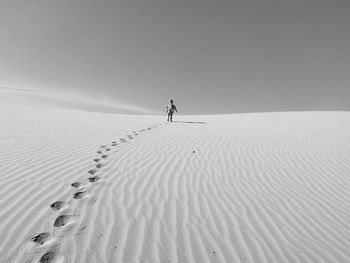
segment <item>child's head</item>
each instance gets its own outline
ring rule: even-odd
[[[169,100],[170,103],[174,103],[173,102],[172,98],[171,100]]]

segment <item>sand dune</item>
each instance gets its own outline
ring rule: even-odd
[[[0,262],[82,262],[268,262],[350,262],[350,194],[350,146],[350,112],[306,112],[243,114],[212,116],[176,116],[179,122],[165,123],[163,117],[107,114],[50,108],[45,110],[3,103],[1,107],[0,160],[2,170],[0,185]]]

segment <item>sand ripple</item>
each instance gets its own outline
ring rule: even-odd
[[[22,135],[23,144],[2,142],[3,150],[0,154],[2,169],[0,188],[0,262],[73,262],[77,263],[98,262],[228,262],[299,262],[350,263],[350,194],[350,157],[349,113],[311,113],[281,113],[188,117],[182,119],[199,123],[179,122],[170,124],[160,123],[158,117],[150,117],[142,126],[129,123],[129,130],[111,134],[105,122],[106,134],[99,130],[94,140],[89,136],[77,139],[77,134],[68,137],[61,131],[41,139],[31,140]],[[78,181],[76,188],[70,185]]]

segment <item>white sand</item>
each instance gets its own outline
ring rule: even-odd
[[[306,112],[239,114],[215,116],[175,116],[176,123],[164,123],[164,116],[142,116],[87,112],[57,107],[23,105],[0,101],[0,168],[0,263],[33,262],[68,262],[72,263],[137,262],[277,262],[350,262],[350,112]],[[49,206],[56,201],[62,201],[56,211]],[[98,176],[100,180],[90,183],[88,177]],[[71,186],[74,181],[82,183],[78,189]],[[84,192],[75,199],[74,194],[80,191]],[[34,242],[32,238],[44,232]],[[90,169],[97,172],[93,175],[89,174]]]

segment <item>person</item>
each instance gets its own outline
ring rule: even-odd
[[[176,107],[173,103],[173,100],[169,100],[169,103],[166,108],[167,119],[168,123],[169,121],[172,122],[172,118],[174,111],[178,112]]]

